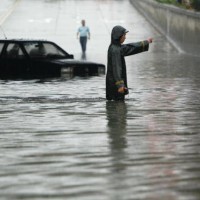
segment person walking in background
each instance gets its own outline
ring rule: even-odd
[[[122,45],[126,38],[126,34],[128,31],[124,28],[121,26],[116,26],[112,29],[111,38],[111,43],[108,49],[107,60],[107,64],[106,85],[106,99],[109,100],[123,100],[125,99],[125,95],[129,93],[127,84],[127,80],[126,65],[124,57],[127,56],[132,55],[146,51],[148,51],[149,47],[149,45],[153,40],[154,39],[150,38],[146,40],[134,43],[131,43]]]
[[[81,22],[82,26],[78,28],[77,35],[77,39],[80,39],[81,49],[82,47],[82,52],[84,55],[86,51],[87,39],[90,39],[90,32],[89,27],[86,26],[85,24],[86,24],[85,20],[82,20]]]

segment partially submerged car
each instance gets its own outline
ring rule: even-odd
[[[19,39],[21,40],[13,39],[0,39],[0,79],[7,79],[26,78],[24,79],[58,77],[64,74],[79,75],[94,75],[105,74],[105,65],[93,62],[82,60],[75,60],[73,55],[69,54],[55,43],[50,41],[40,40],[29,40]]]

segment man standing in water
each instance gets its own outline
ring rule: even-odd
[[[122,45],[126,38],[126,34],[128,31],[124,28],[121,26],[116,26],[112,29],[111,38],[111,43],[108,49],[107,59],[107,64],[106,85],[106,99],[109,100],[124,100],[126,95],[129,93],[127,84],[127,80],[126,65],[124,57],[127,56],[132,55],[146,51],[148,51],[149,45],[151,42],[152,44],[152,38],[139,42],[126,44]]]
[[[86,51],[87,39],[90,39],[90,32],[89,28],[85,25],[85,20],[82,20],[81,22],[82,26],[78,28],[77,35],[77,39],[80,38],[80,42],[82,50],[82,52],[84,55]]]

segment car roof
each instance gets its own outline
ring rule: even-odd
[[[0,39],[0,42],[16,42],[20,43],[29,42],[41,42],[54,43],[54,42],[42,39]]]

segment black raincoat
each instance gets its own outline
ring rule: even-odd
[[[147,40],[139,42],[134,43],[124,44],[125,45],[120,44],[120,37],[129,31],[126,30],[126,29],[121,26],[115,26],[112,31],[111,36],[111,43],[108,49],[107,62],[106,86],[106,99],[109,100],[124,100],[125,96],[125,94],[128,94],[128,89],[126,93],[122,94],[118,92],[119,87],[124,87],[128,88],[127,82],[126,65],[124,57],[127,56],[132,55],[146,51],[148,51],[149,45],[148,41]]]

